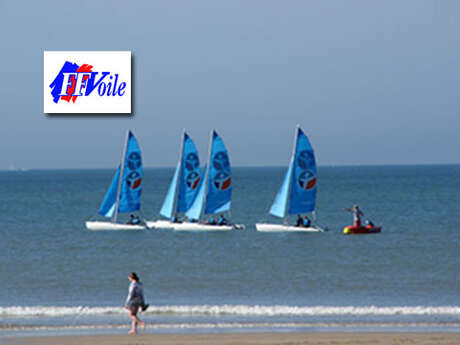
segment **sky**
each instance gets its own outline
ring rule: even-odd
[[[0,0],[1,71],[0,94],[0,169],[113,168],[118,165],[126,130],[131,129],[138,138],[143,151],[144,165],[148,167],[174,166],[178,160],[180,134],[184,127],[197,144],[202,161],[206,156],[210,130],[215,128],[225,141],[233,166],[287,166],[290,157],[295,126],[299,123],[311,140],[319,165],[422,164],[460,163],[460,1],[356,1],[352,0],[332,1],[86,1],[81,2]],[[43,50],[131,50],[133,57],[133,114],[129,116],[51,116],[43,113]]]

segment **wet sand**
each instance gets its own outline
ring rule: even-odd
[[[401,333],[397,332],[373,333],[339,333],[332,332],[328,333],[255,333],[199,334],[150,334],[128,335],[89,335],[40,337],[8,338],[0,339],[0,344],[9,345],[135,345],[314,345],[377,345],[381,344],[404,345],[416,344],[421,345],[460,345],[460,333]]]

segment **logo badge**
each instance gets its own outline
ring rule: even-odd
[[[310,190],[314,188],[316,184],[316,177],[313,172],[314,171],[309,170],[305,170],[300,173],[298,180],[299,185],[302,190]]]
[[[228,189],[231,185],[230,162],[227,153],[222,151],[216,153],[212,163],[217,172],[214,176],[214,186],[216,189],[224,191]]]
[[[194,172],[190,172],[186,177],[186,184],[189,189],[194,190],[196,189],[198,185],[200,180],[200,176],[197,172],[193,171]]]
[[[86,51],[76,52],[54,51],[44,51],[44,113],[131,113],[131,51],[126,51]]]

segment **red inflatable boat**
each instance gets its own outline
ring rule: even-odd
[[[381,231],[381,227],[373,226],[369,225],[365,226],[360,225],[362,226],[348,226],[344,228],[343,232],[345,235],[352,234],[363,234],[380,233]]]

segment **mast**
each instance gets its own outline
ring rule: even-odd
[[[125,159],[126,159],[127,147],[129,138],[130,130],[127,130],[125,143],[124,146],[121,161],[120,173],[117,190],[117,195],[116,199],[114,216],[112,220],[113,223],[116,223],[119,211],[119,205],[121,190],[122,183],[124,171]]]
[[[201,219],[205,211],[207,198],[208,184],[209,175],[210,167],[210,161],[212,149],[213,138],[215,130],[213,129],[211,132],[209,144],[208,148],[207,167],[205,179],[202,183],[205,183],[204,189],[203,206],[201,210],[200,216],[200,220]]]
[[[183,167],[183,161],[182,163],[183,157],[183,153],[185,141],[185,127],[183,130],[181,146],[180,149],[179,162],[178,183],[176,183],[175,191],[174,192],[173,205],[172,209],[173,213],[173,217],[177,210],[178,196],[182,179]]]
[[[283,223],[286,223],[288,214],[290,195],[291,195],[292,183],[292,177],[294,174],[294,162],[296,151],[297,142],[300,125],[297,125],[295,130],[295,134],[294,139],[290,162],[289,165],[292,165],[293,168],[289,177],[288,186],[288,191],[286,201],[285,214],[283,218]]]

